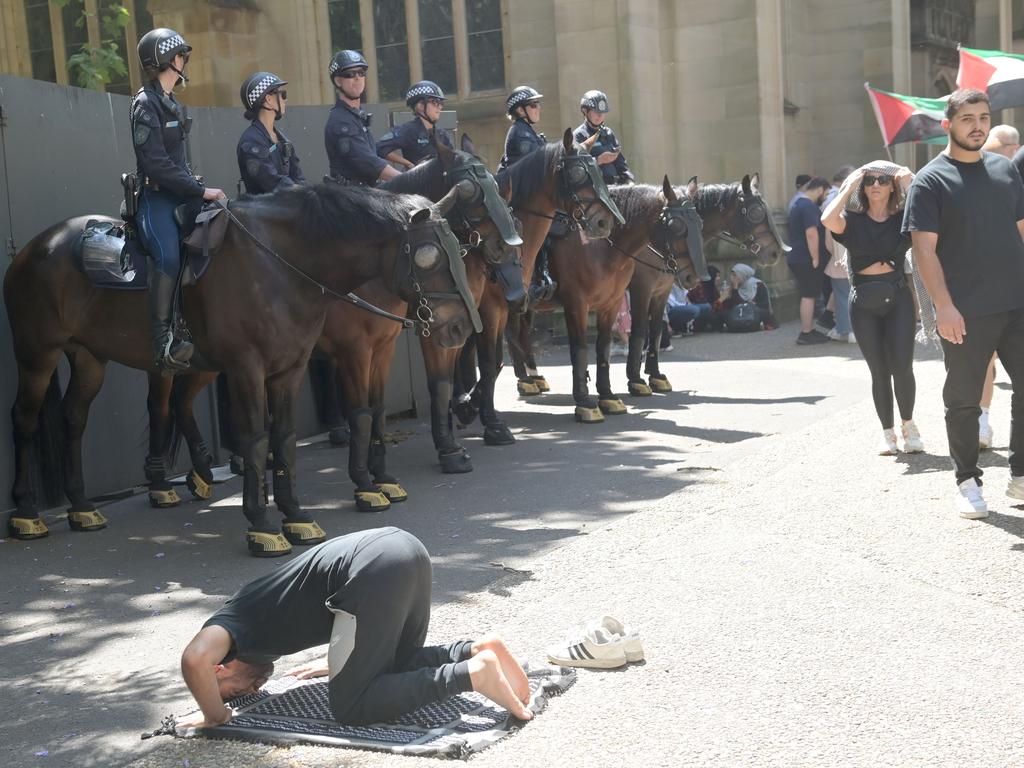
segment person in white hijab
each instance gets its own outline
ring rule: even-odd
[[[755,277],[755,271],[753,267],[742,263],[736,263],[731,270],[729,277],[731,289],[730,294],[722,301],[722,308],[726,313],[739,303],[744,302],[752,303],[758,307],[760,321],[766,330],[773,330],[778,326],[774,317],[769,294],[767,288],[763,282]]]

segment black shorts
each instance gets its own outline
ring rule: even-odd
[[[817,298],[821,293],[823,285],[823,270],[814,268],[809,264],[794,264],[790,263],[789,267],[795,277],[801,298]]]

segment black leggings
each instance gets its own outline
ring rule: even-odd
[[[897,288],[894,302],[882,316],[862,309],[853,301],[850,307],[851,325],[859,346],[871,372],[873,401],[883,429],[894,428],[893,394],[903,420],[912,420],[916,393],[916,384],[912,369],[916,326],[913,298],[905,283]],[[854,286],[870,281],[898,282],[903,277],[896,272],[879,275],[854,276]]]

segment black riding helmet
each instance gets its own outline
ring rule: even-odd
[[[509,116],[513,116],[515,108],[528,102],[543,100],[543,95],[533,88],[529,86],[518,86],[511,92],[506,101],[507,112]]]
[[[253,74],[244,81],[240,89],[240,98],[247,115],[254,114],[261,106],[266,96],[278,90],[288,83],[272,72],[261,71]],[[274,109],[278,120],[281,116],[280,109]]]
[[[606,94],[599,90],[588,90],[582,97],[580,103],[581,109],[591,109],[604,114],[610,112],[610,106]]]
[[[360,68],[369,69],[368,64],[363,56],[360,52],[352,50],[340,50],[333,56],[329,65],[329,76],[333,82],[333,77],[343,71],[354,68]]]
[[[435,82],[427,80],[422,80],[412,85],[406,94],[405,102],[409,108],[413,108],[417,102],[430,98],[434,98],[445,102],[446,97],[442,90]]]
[[[157,28],[146,33],[140,40],[137,48],[140,62],[142,69],[161,71],[172,66],[173,59],[179,53],[187,57],[192,48],[181,35],[172,29],[164,28]],[[179,76],[187,80],[182,73],[178,72]]]

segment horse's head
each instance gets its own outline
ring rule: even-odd
[[[462,345],[473,331],[481,332],[482,325],[469,284],[463,259],[465,254],[445,217],[455,205],[458,191],[455,187],[436,204],[417,210],[411,215],[395,265],[395,287],[399,295],[410,304],[410,314],[420,323],[423,335],[434,335],[442,347],[450,348]]]
[[[771,212],[759,189],[759,173],[752,176],[745,175],[740,184],[740,192],[724,212],[726,218],[723,234],[737,243],[741,248],[750,252],[762,266],[773,266],[782,255],[790,250],[783,240],[775,225]]]
[[[565,129],[560,156],[554,170],[557,178],[556,205],[569,213],[573,220],[590,239],[603,239],[610,235],[615,222],[624,224],[624,218],[612,199],[595,160],[583,146],[575,144],[571,129]]]
[[[702,220],[696,209],[695,200],[698,188],[697,177],[692,177],[684,188],[677,190],[673,188],[666,174],[663,179],[662,194],[665,202],[651,236],[653,246],[666,262],[666,267],[674,271],[677,284],[686,289],[696,282],[710,279],[703,247]]]

